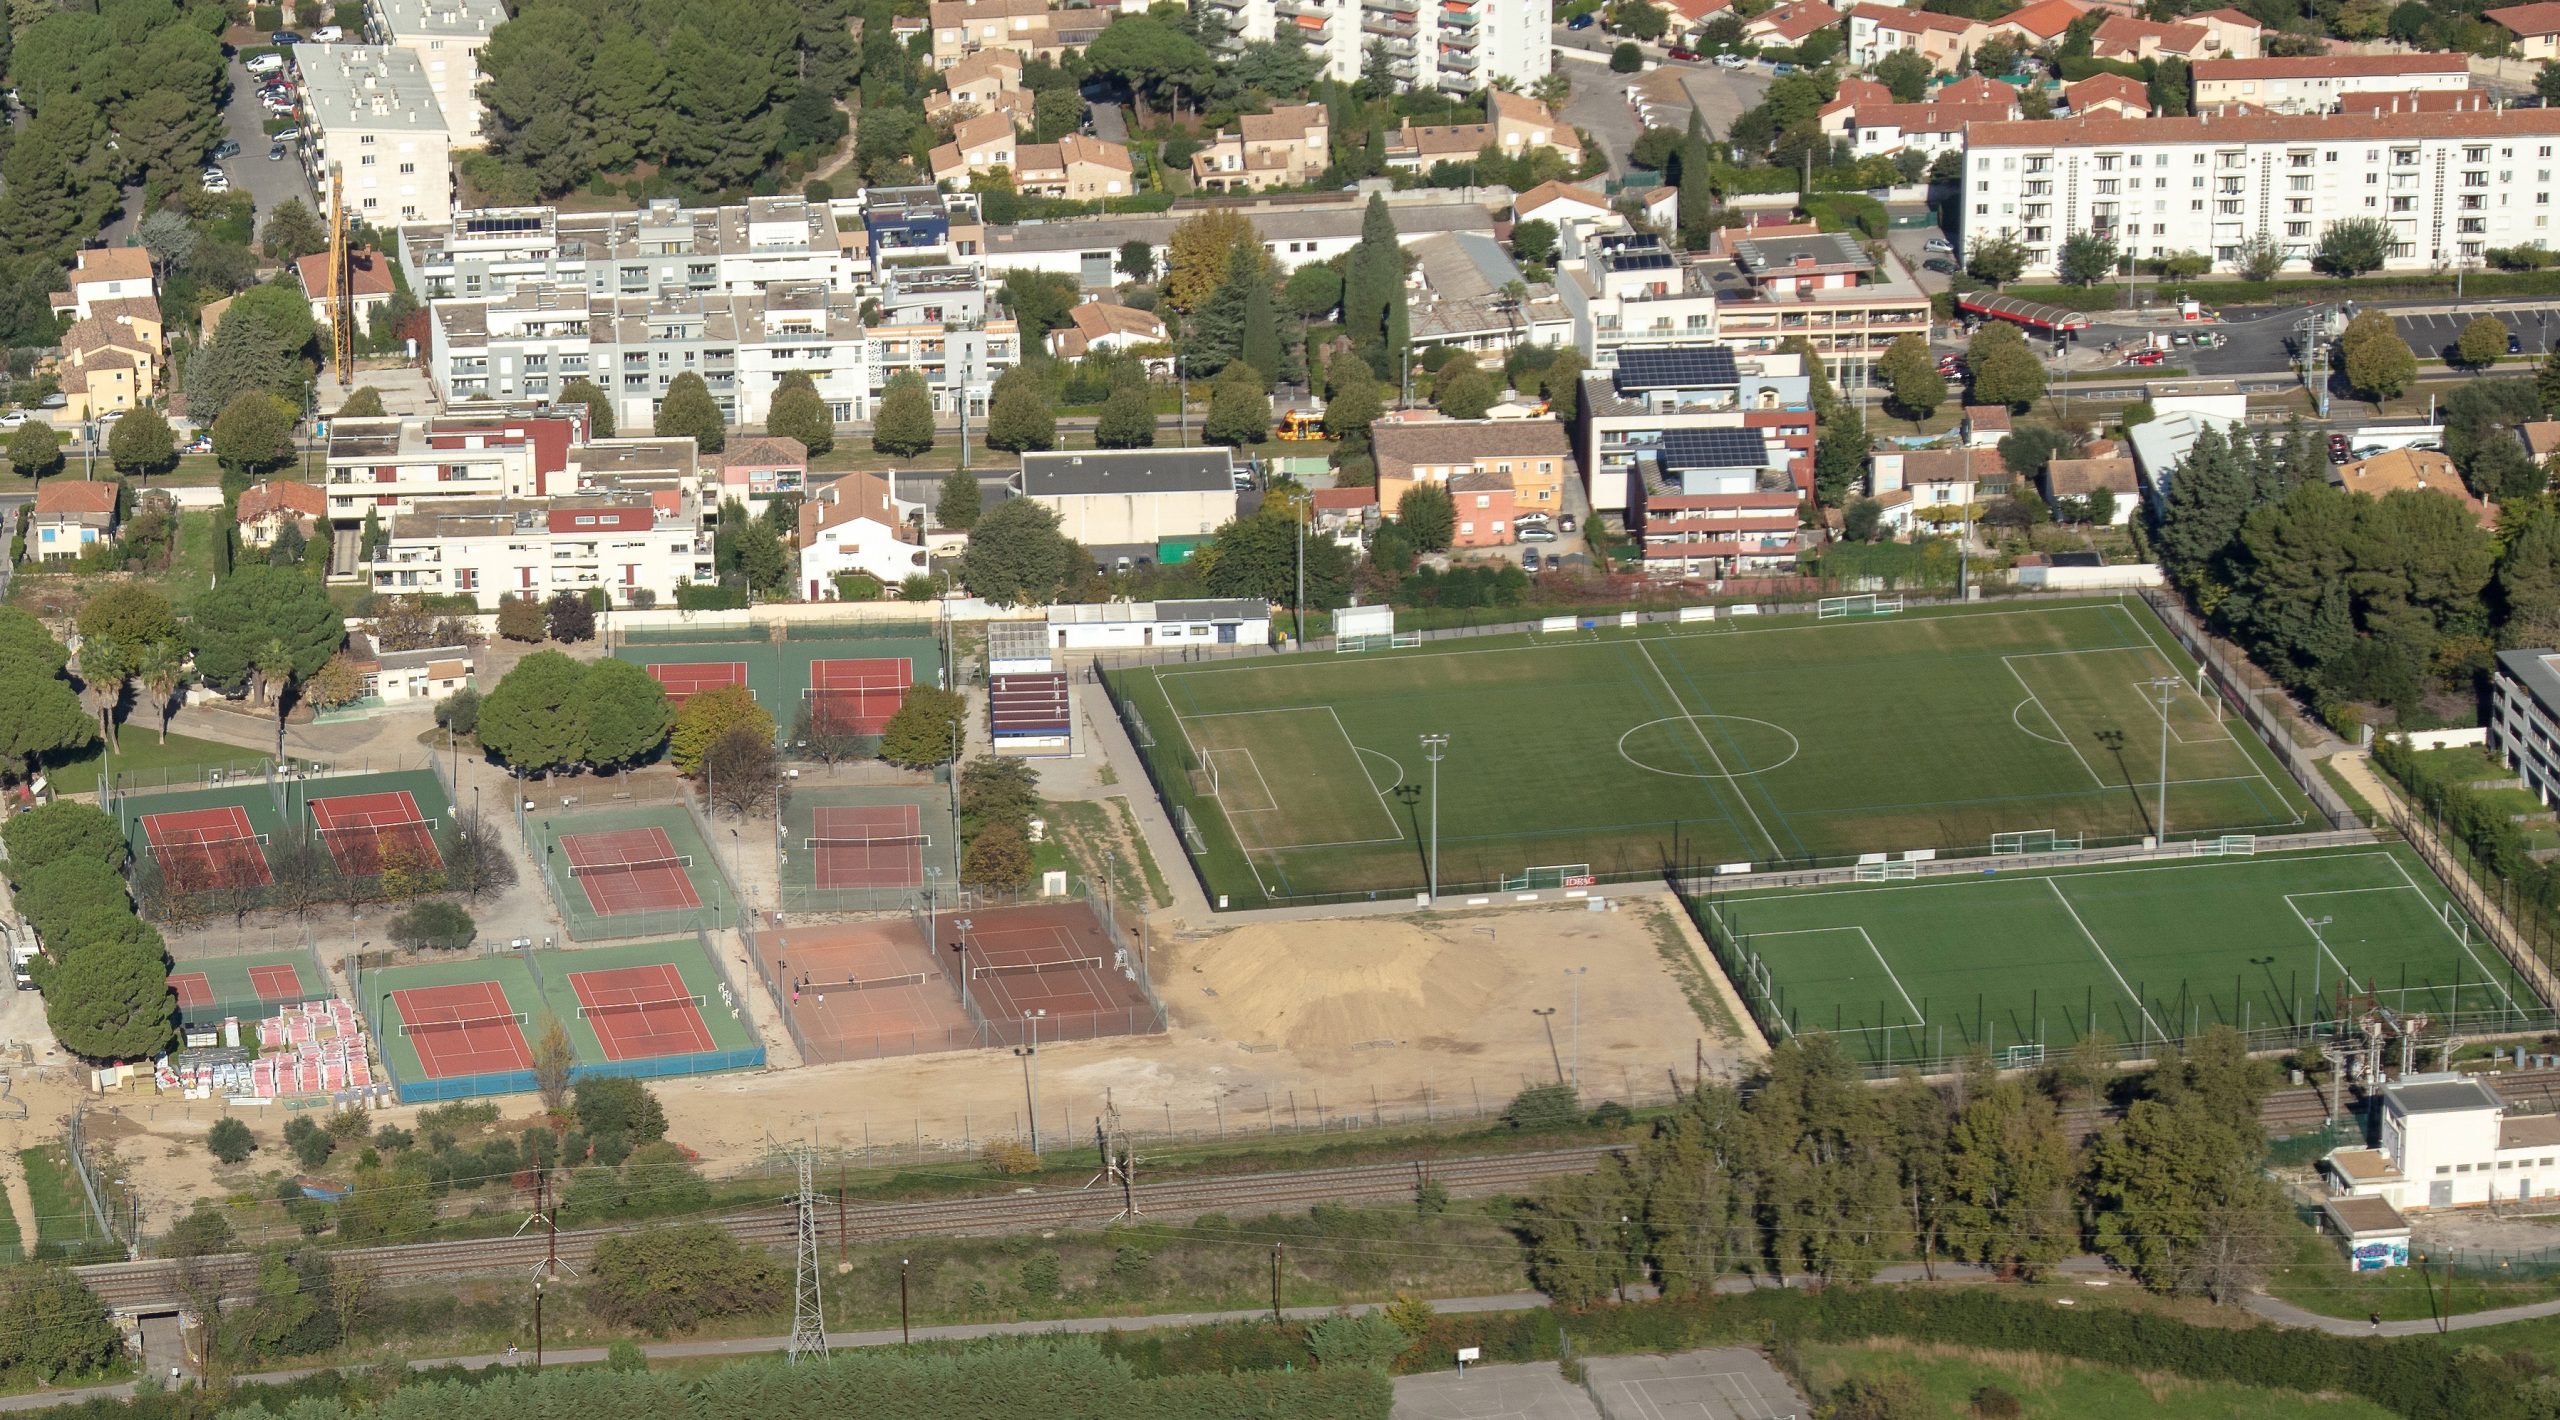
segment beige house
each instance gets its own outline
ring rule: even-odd
[[[1406,492],[1420,483],[1449,484],[1472,475],[1491,475],[1508,484],[1513,519],[1522,514],[1560,512],[1563,479],[1570,465],[1570,444],[1562,425],[1547,419],[1518,420],[1438,420],[1400,424],[1382,422],[1373,427],[1378,503],[1383,515],[1392,517]]]
[[[2151,117],[2148,87],[2141,82],[2119,74],[2101,73],[2065,87],[2065,105],[2073,117],[2109,116],[2138,119]]]
[[[1020,142],[1011,115],[996,111],[964,120],[954,128],[954,141],[932,150],[934,179],[965,191],[974,178],[1000,168],[1008,172],[1017,193],[1085,201],[1130,194],[1134,189],[1134,167],[1126,146],[1073,133],[1050,145]]]
[[[1980,48],[1994,33],[1992,27],[1966,17],[1874,4],[1856,6],[1848,17],[1848,53],[1851,63],[1869,68],[1896,52],[1913,52],[1928,60],[1936,72],[1952,72],[1963,57]]]
[[[989,50],[967,57],[943,72],[946,92],[927,96],[923,105],[929,121],[957,111],[957,119],[1002,111],[1011,115],[1017,127],[1027,127],[1032,119],[1033,97],[1022,86],[1024,58],[1011,50]]]
[[[1068,50],[1079,49],[1093,40],[1112,18],[1123,12],[1142,13],[1145,5],[1122,3],[1054,10],[1043,0],[939,0],[928,7],[934,67],[947,70],[973,55],[995,50],[1007,50],[1025,58],[1043,57],[1055,60]]]
[[[2517,53],[2528,61],[2549,61],[2560,57],[2560,3],[2543,0],[2539,3],[2489,10],[2484,13],[2484,18],[2507,28],[2515,35]]]
[[[253,547],[270,547],[288,522],[296,526],[309,538],[326,515],[326,495],[317,485],[272,479],[243,490],[237,503],[237,519],[243,544]]]
[[[147,318],[137,313],[119,319],[102,313],[75,322],[64,332],[59,387],[67,402],[55,417],[62,422],[78,423],[106,413],[133,409],[156,397],[162,351],[161,330],[155,303],[139,303],[152,308]],[[98,302],[92,308],[102,310],[111,303]]]
[[[1114,303],[1085,301],[1069,311],[1068,324],[1049,332],[1046,339],[1049,352],[1061,358],[1076,358],[1092,352],[1115,350],[1146,344],[1160,344],[1168,340],[1168,331],[1163,321],[1150,312]]]
[[[114,479],[91,481],[57,476],[43,481],[36,491],[30,529],[30,549],[41,561],[76,557],[90,547],[113,539],[120,482]]]
[[[1239,115],[1235,132],[1223,131],[1191,158],[1194,181],[1204,191],[1259,191],[1275,186],[1292,186],[1314,181],[1331,165],[1329,115],[1324,105],[1310,104],[1278,108],[1267,114]]]
[[[51,294],[50,307],[54,316],[83,320],[95,314],[93,304],[102,300],[136,299],[156,302],[156,284],[148,251],[138,246],[88,249],[77,252],[66,283],[69,290]]]
[[[2092,55],[2103,60],[2136,61],[2175,57],[2194,62],[2213,59],[2253,59],[2259,56],[2263,25],[2239,11],[2227,9],[2190,16],[2174,24],[2137,19],[2124,15],[2110,15],[2092,35]]]
[[[1794,3],[1780,5],[1746,21],[1744,25],[1744,37],[1748,42],[1763,46],[1794,46],[1815,32],[1840,24],[1843,17],[1841,12],[1820,0],[1794,0]]]
[[[2039,49],[2048,44],[2057,44],[2064,39],[2070,26],[2095,7],[2075,0],[2037,0],[1991,23],[1993,35],[2011,39],[2027,49]]]

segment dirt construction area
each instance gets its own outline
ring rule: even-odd
[[[1715,1074],[1762,1050],[1756,1035],[1734,1031],[1740,1013],[1686,920],[1666,893],[1628,891],[1594,913],[1581,902],[1422,916],[1268,922],[1155,940],[1151,968],[1172,1020],[1167,1033],[1040,1046],[1036,1077],[1044,1148],[1089,1143],[1107,1095],[1140,1141],[1170,1132],[1197,1138],[1497,1114],[1519,1089],[1580,1071],[1586,1100],[1662,1101],[1701,1064]],[[859,1158],[867,1144],[884,1164],[901,1155],[971,1152],[993,1138],[1027,1134],[1025,1063],[1006,1050],[979,1050],[797,1067],[765,1001],[756,1021],[775,1053],[767,1071],[652,1082],[670,1117],[670,1137],[696,1150],[715,1176],[762,1160],[771,1142],[806,1137]],[[208,1172],[203,1136],[224,1107],[160,1097],[109,1097],[92,1105],[92,1133],[111,1139],[156,1228],[192,1201],[224,1190]],[[247,1169],[278,1167],[282,1109],[245,1112],[263,1147]],[[533,1112],[530,1097],[505,1102],[510,1117]],[[407,1124],[415,1109],[392,1109],[383,1120]]]

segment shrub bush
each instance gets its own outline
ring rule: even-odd
[[[255,1149],[254,1138],[247,1123],[235,1117],[225,1117],[215,1122],[208,1133],[208,1148],[216,1159],[225,1164],[237,1164],[243,1162]]]

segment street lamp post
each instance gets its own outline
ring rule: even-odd
[[[536,1346],[534,1362],[534,1370],[538,1373],[542,1369],[544,1345],[543,1309],[546,1279],[537,1277],[534,1288],[536,1335]]]
[[[1437,787],[1438,767],[1451,737],[1445,733],[1424,733],[1419,738],[1431,767],[1431,811],[1428,856],[1429,897],[1434,905],[1438,902],[1438,870],[1437,830],[1440,802]]]
[[[1551,1007],[1531,1008],[1531,1013],[1541,1019],[1550,1047],[1551,1057],[1559,1085],[1565,1083],[1565,1072],[1552,1029],[1552,1018],[1557,1008]]]
[[[1029,1030],[1028,1044],[1014,1048],[1013,1053],[1023,1061],[1030,1126],[1029,1131],[1031,1148],[1036,1157],[1040,1151],[1036,1079],[1037,1033],[1039,1021],[1047,1015],[1045,1009],[1036,1009],[1022,1013]]]
[[[960,997],[965,1013],[970,1007],[968,989],[969,970],[966,955],[968,946],[967,937],[973,923],[969,918],[957,919],[958,938],[952,947],[958,959],[958,976]]]
[[[1565,973],[1571,983],[1572,993],[1572,1051],[1574,1059],[1571,1077],[1571,1085],[1579,1093],[1579,988],[1581,979],[1589,969],[1585,966],[1566,969]]]
[[[2169,715],[2177,693],[2184,683],[2175,677],[2160,677],[2145,683],[2146,688],[2157,693],[2161,717],[2161,728],[2156,826],[2160,843],[2165,849],[2169,832],[2166,795],[2166,774],[2170,724]]]
[[[938,867],[928,865],[923,869],[926,880],[924,891],[927,900],[928,916],[928,950],[938,949],[938,881],[941,871]]]

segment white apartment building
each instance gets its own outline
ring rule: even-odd
[[[637,592],[656,602],[671,602],[676,588],[715,578],[710,536],[702,528],[700,503],[686,492],[667,490],[655,494],[603,493],[534,500],[469,500],[402,517],[370,568],[376,592],[474,596],[483,610],[494,610],[505,596],[548,598],[561,590],[607,589],[617,605],[631,605]]]
[[[827,207],[795,196],[755,197],[740,205],[686,209],[671,199],[654,200],[635,212],[565,213],[548,206],[465,210],[438,224],[404,226],[399,237],[403,268],[421,299],[499,297],[526,283],[582,285],[595,296],[652,296],[758,290],[775,283],[816,284],[832,291],[854,291],[867,265],[839,231]]]
[[[1324,58],[1326,75],[1342,83],[1358,81],[1369,44],[1382,41],[1389,51],[1392,73],[1409,89],[1435,88],[1452,94],[1483,90],[1499,75],[1524,89],[1551,70],[1553,0],[1210,0],[1208,11],[1229,26],[1229,37],[1218,53],[1229,57],[1246,42],[1272,39],[1282,27],[1295,27],[1308,46]]]
[[[576,486],[570,466],[571,450],[580,440],[579,406],[558,412],[482,417],[465,415],[414,421],[393,417],[332,420],[322,481],[329,523],[356,526],[370,513],[385,521],[419,510],[458,500],[527,499],[571,491]]]
[[[476,148],[483,143],[481,104],[476,92],[481,76],[477,58],[496,26],[509,18],[502,0],[367,0],[367,32],[372,42],[406,50],[417,56],[445,119],[453,148]]]
[[[698,373],[733,427],[762,423],[782,375],[805,370],[839,422],[869,420],[891,377],[910,370],[923,376],[939,411],[983,415],[995,378],[1020,360],[1018,327],[1011,320],[939,321],[864,327],[855,296],[808,285],[776,285],[763,291],[601,298],[575,286],[524,286],[494,300],[433,301],[427,368],[445,400],[550,398],[572,378],[590,378],[614,397],[617,428],[649,427],[670,383],[684,372]]]
[[[2560,803],[2560,654],[2547,649],[2501,651],[2493,684],[2492,749],[2545,804]]]
[[[1571,254],[1558,262],[1553,286],[1573,324],[1574,341],[1596,370],[1615,369],[1620,350],[1631,347],[1700,345],[1715,340],[1718,328],[1718,298],[1706,265],[1691,263],[1652,233],[1618,231],[1576,223],[1567,244]]]
[[[404,48],[345,44],[296,46],[306,116],[304,152],[324,204],[332,170],[341,175],[349,214],[381,228],[415,222],[444,223],[452,213],[451,131],[418,55]]]
[[[2242,246],[2263,234],[2285,247],[2288,268],[2303,268],[2324,229],[2345,219],[2374,218],[2388,223],[2394,239],[2385,268],[2417,272],[2480,258],[2488,248],[2554,241],[2553,174],[2560,169],[2560,110],[2414,112],[2389,106],[2370,111],[2297,116],[2260,114],[2143,119],[2100,118],[1977,124],[1969,128],[1963,212],[1967,241],[2014,232],[2028,249],[2028,275],[2051,275],[2063,240],[2081,230],[2112,234],[2128,253],[2144,259],[2191,250],[2209,255],[2222,270],[2236,266]]]
[[[2194,107],[2204,109],[2241,102],[2286,113],[2320,113],[2335,107],[2343,96],[2414,92],[2459,92],[2472,87],[2467,55],[2413,52],[2364,55],[2329,55],[2199,60],[2193,65]]]

